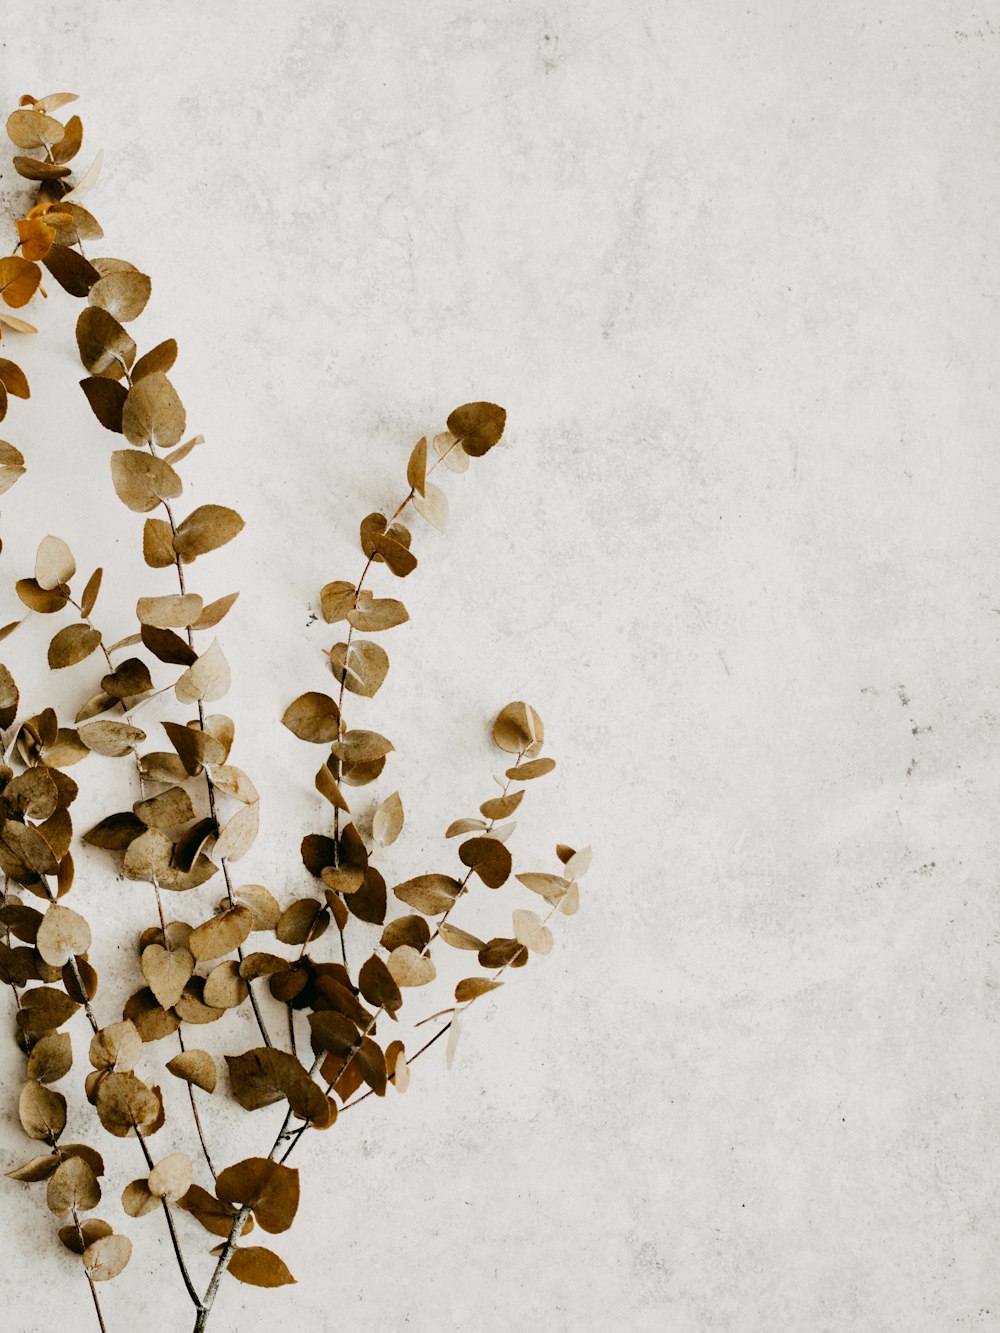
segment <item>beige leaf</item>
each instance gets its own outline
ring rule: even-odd
[[[85,918],[74,911],[60,904],[52,904],[47,910],[39,926],[36,941],[36,947],[43,960],[53,966],[62,968],[73,956],[85,954],[91,946],[91,929]]]
[[[222,764],[211,767],[211,776],[213,784],[218,791],[235,799],[246,805],[251,805],[259,801],[259,795],[255,786],[246,773],[236,766]]]
[[[141,314],[150,297],[151,283],[149,277],[139,272],[126,271],[108,274],[93,285],[88,294],[89,304],[106,310],[123,325]]]
[[[565,874],[568,879],[575,880],[582,878],[589,868],[591,861],[591,850],[589,846],[575,852],[565,863]]]
[[[393,751],[394,747],[390,741],[379,733],[360,729],[347,731],[339,741],[334,741],[331,745],[332,754],[346,763],[355,764],[369,763],[381,758]]]
[[[452,1066],[461,1034],[462,1024],[460,1014],[455,1013],[451,1021],[446,1048],[446,1068],[450,1070]]]
[[[188,593],[183,595],[177,594],[158,597],[146,597],[138,599],[136,610],[137,617],[142,624],[161,629],[170,629],[183,628],[193,624],[201,613],[204,604],[200,595]]]
[[[126,1235],[115,1233],[101,1238],[88,1245],[82,1255],[84,1267],[93,1281],[101,1281],[110,1280],[119,1275],[129,1263],[132,1253],[132,1244]]]
[[[150,1192],[159,1198],[175,1200],[184,1194],[191,1185],[192,1177],[192,1161],[188,1154],[182,1151],[176,1151],[162,1158],[153,1168],[149,1175],[147,1184]]]
[[[256,839],[259,829],[259,802],[246,805],[235,814],[224,827],[216,843],[214,853],[217,858],[234,862],[239,860],[250,848]]]
[[[573,882],[559,902],[559,909],[562,914],[569,916],[573,915],[579,910],[579,886],[577,882]]]
[[[198,700],[213,701],[224,696],[229,689],[231,682],[230,668],[217,640],[213,640],[211,646],[178,679],[175,685],[175,695],[180,702],[187,703]]]
[[[215,960],[233,951],[247,939],[253,928],[254,915],[250,907],[240,904],[202,924],[194,930],[189,938],[189,950],[199,962]]]
[[[191,1083],[208,1093],[213,1093],[217,1082],[217,1068],[213,1058],[205,1049],[189,1048],[168,1060],[166,1067],[172,1074],[186,1082]]]
[[[386,966],[399,987],[415,987],[427,984],[435,978],[436,970],[433,961],[427,956],[421,954],[411,946],[404,945],[390,952]]]
[[[37,551],[35,566],[35,578],[39,587],[47,591],[55,589],[62,584],[68,583],[76,571],[75,560],[69,547],[61,538],[50,535],[42,540]]]
[[[8,118],[6,126],[8,136],[16,146],[27,150],[38,151],[56,144],[63,137],[64,127],[62,123],[50,116],[43,114],[45,107],[40,110],[23,108],[14,111]]]
[[[136,1026],[130,1020],[124,1020],[109,1025],[99,1030],[92,1038],[89,1050],[89,1059],[94,1069],[130,1072],[142,1055],[142,1040]]]
[[[154,372],[133,384],[128,393],[122,413],[122,429],[127,440],[134,445],[152,444],[158,448],[173,448],[183,436],[186,419],[184,406],[172,385],[163,372]]]
[[[108,720],[102,720],[87,723],[78,729],[79,740],[90,750],[99,754],[112,757],[122,757],[130,752],[133,747],[145,739],[145,733],[132,725]]]
[[[527,948],[539,954],[548,954],[553,946],[553,937],[550,931],[535,912],[519,908],[513,912],[513,923],[514,937]]]
[[[178,1002],[188,981],[194,972],[195,960],[187,948],[166,949],[160,943],[151,943],[143,950],[140,963],[142,972],[159,1004],[165,1009],[170,1009]]]
[[[250,884],[236,888],[235,897],[250,907],[253,914],[252,931],[271,931],[275,929],[281,914],[281,909],[273,894],[262,885]]]
[[[147,513],[158,506],[162,500],[175,499],[182,493],[183,485],[180,476],[165,460],[136,450],[113,451],[110,461],[113,485],[120,500],[133,512]]]
[[[90,166],[77,183],[60,201],[61,206],[69,201],[78,199],[83,194],[90,190],[96,182],[100,174],[103,164],[104,150],[100,150]]]
[[[444,533],[447,523],[449,510],[447,496],[442,490],[431,482],[427,482],[425,496],[416,495],[412,496],[412,503],[417,512],[433,527],[438,531]]]
[[[436,452],[449,470],[455,473],[464,473],[470,466],[470,457],[449,430],[435,435],[432,442]]]
[[[205,442],[205,437],[198,433],[174,449],[167,455],[167,460],[172,464],[176,464],[190,455],[194,449]],[[161,347],[166,346],[161,343]]]
[[[152,568],[166,568],[175,564],[175,554],[172,543],[172,533],[169,523],[165,520],[154,518],[147,518],[143,532],[143,555],[146,564]]]
[[[240,974],[240,964],[235,960],[227,960],[214,967],[206,979],[204,991],[204,1003],[219,1009],[236,1008],[246,1000],[248,995],[248,985]]]
[[[156,796],[135,803],[133,808],[135,816],[146,826],[167,830],[171,830],[189,822],[194,818],[195,813],[191,797],[183,787],[174,784]]]
[[[543,897],[552,904],[559,903],[570,887],[571,882],[559,876],[542,873],[528,873],[516,875],[517,880],[527,888]]]
[[[347,613],[345,618],[354,629],[363,632],[376,632],[390,629],[406,622],[410,618],[403,603],[397,599],[387,598],[375,599],[370,592],[364,590],[357,593],[357,605]]]
[[[373,820],[373,838],[380,846],[389,846],[397,839],[404,825],[404,812],[402,802],[398,792],[394,792],[379,805],[375,812]]]

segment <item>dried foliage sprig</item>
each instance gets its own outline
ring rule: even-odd
[[[178,345],[168,338],[142,354],[126,326],[143,314],[152,282],[126,260],[88,257],[84,250],[104,232],[78,199],[97,180],[101,156],[75,185],[70,178],[84,129],[77,115],[64,124],[54,114],[74,97],[24,98],[6,122],[19,175],[36,184],[34,201],[17,221],[18,244],[0,266],[0,335],[36,331],[9,313],[43,294],[43,268],[67,293],[86,302],[75,326],[86,400],[101,425],[124,440],[110,458],[111,484],[126,509],[143,516],[142,553],[147,570],[173,572],[174,589],[151,588],[135,605],[136,630],[111,644],[93,614],[104,583],[100,568],[75,593],[76,562],[65,540],[49,535],[39,544],[33,573],[15,584],[25,615],[0,629],[5,638],[29,615],[75,614],[50,639],[46,664],[54,673],[78,668],[99,654],[100,670],[72,721],[50,706],[24,718],[17,686],[7,666],[0,667],[0,721],[7,763],[0,767],[0,865],[6,884],[0,911],[0,979],[9,986],[27,1068],[20,1106],[22,1126],[48,1150],[7,1174],[20,1181],[47,1181],[47,1206],[64,1223],[58,1237],[81,1258],[102,1330],[105,1325],[95,1284],[121,1273],[132,1255],[129,1237],[101,1219],[82,1217],[101,1202],[104,1159],[86,1143],[62,1145],[68,1100],[51,1087],[73,1068],[69,1025],[81,1009],[92,1030],[85,1094],[105,1132],[138,1141],[146,1170],[123,1188],[122,1208],[130,1219],[160,1212],[200,1331],[205,1328],[225,1274],[270,1288],[295,1281],[284,1261],[268,1247],[243,1242],[252,1229],[283,1234],[292,1224],[299,1202],[299,1173],[287,1161],[309,1129],[329,1129],[342,1109],[406,1088],[414,1062],[447,1034],[450,1066],[465,1012],[531,956],[552,950],[551,918],[576,911],[590,852],[557,845],[558,870],[515,874],[508,842],[529,782],[552,772],[540,716],[524,702],[509,704],[495,720],[492,739],[509,760],[499,792],[445,830],[458,844],[459,874],[425,870],[388,888],[378,863],[404,829],[404,802],[396,790],[372,807],[358,793],[381,777],[395,747],[382,733],[354,725],[352,700],[373,699],[389,675],[389,654],[375,638],[409,619],[403,602],[366,586],[377,569],[403,580],[417,568],[407,511],[444,530],[448,499],[430,477],[440,466],[458,474],[501,442],[507,414],[493,403],[468,403],[451,413],[444,431],[415,445],[406,468],[407,493],[392,513],[372,512],[359,525],[363,567],[357,581],[333,580],[318,595],[324,622],[348,629],[324,654],[337,689],[305,691],[288,706],[281,721],[298,739],[326,750],[314,783],[327,811],[323,826],[302,839],[301,860],[315,888],[283,904],[262,884],[240,884],[233,868],[251,850],[259,832],[259,795],[246,771],[230,762],[237,728],[229,715],[208,711],[230,688],[230,666],[217,639],[200,646],[233,607],[236,591],[208,604],[189,587],[188,566],[239,536],[244,520],[229,506],[209,502],[179,517],[184,488],[179,466],[204,440],[186,436],[186,410],[170,378]],[[93,1006],[99,979],[88,958],[93,938],[85,916],[61,902],[74,882],[72,806],[80,787],[64,770],[93,754],[130,760],[130,809],[118,797],[82,842],[119,858],[122,877],[150,885],[155,918],[138,939],[139,985],[113,1021],[101,1026]],[[184,1038],[191,1025],[214,1024],[247,1004],[263,1044],[225,1055],[229,1089],[243,1110],[281,1109],[269,1151],[215,1169],[197,1097],[212,1098],[219,1082],[215,1055]],[[404,1040],[383,1035],[404,1013],[404,997],[436,981],[441,947],[477,960],[455,984],[452,1001],[414,1024],[439,1024],[409,1057]],[[185,1085],[197,1148],[154,1158],[147,1141],[166,1124],[164,1097],[149,1072],[157,1044],[173,1036],[178,1048],[162,1067]],[[484,939],[453,919],[477,886],[496,892],[513,880],[548,903],[547,915],[515,906],[510,934]],[[203,1296],[191,1276],[175,1209],[220,1241]],[[14,360],[0,359],[0,420],[11,396],[29,398],[28,378]],[[0,442],[0,492],[25,471],[21,451]],[[296,1021],[308,1024],[311,1063],[300,1058]],[[170,749],[147,749],[150,727],[160,726]],[[284,1007],[289,1050],[271,1035]],[[206,903],[205,888],[220,874],[224,895]],[[166,902],[184,901],[191,921],[172,917]],[[333,924],[338,935],[334,958],[321,943]],[[207,1186],[195,1180],[198,1148],[208,1172]],[[44,899],[44,911],[25,903],[23,893]]]

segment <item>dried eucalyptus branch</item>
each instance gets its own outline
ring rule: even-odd
[[[8,892],[0,906],[0,979],[10,984],[29,1061],[29,1104],[66,1109],[37,1072],[43,1050],[59,1078],[69,1071],[69,1036],[59,1030],[81,1006],[93,1030],[85,1091],[105,1131],[138,1139],[147,1172],[124,1187],[121,1205],[133,1219],[162,1209],[181,1278],[204,1331],[226,1272],[242,1282],[271,1287],[295,1281],[283,1260],[268,1247],[241,1243],[253,1226],[278,1234],[291,1227],[299,1202],[299,1172],[286,1162],[309,1128],[327,1129],[343,1108],[408,1086],[411,1065],[447,1033],[450,1066],[464,1014],[477,999],[501,986],[505,972],[552,948],[551,917],[575,912],[589,853],[558,845],[559,873],[515,873],[508,843],[527,783],[552,771],[540,716],[524,702],[507,705],[494,723],[493,740],[509,758],[499,793],[446,830],[460,842],[461,875],[421,872],[388,889],[376,861],[404,830],[404,805],[398,790],[366,809],[352,793],[379,780],[395,747],[383,734],[347,723],[347,696],[371,699],[388,678],[389,654],[372,638],[409,620],[396,597],[376,597],[366,584],[379,567],[401,579],[417,568],[407,510],[443,531],[449,502],[430,476],[440,466],[459,473],[499,444],[507,416],[495,403],[467,403],[450,414],[445,431],[413,447],[406,471],[408,493],[391,513],[370,513],[360,525],[363,568],[357,582],[329,581],[318,596],[325,623],[349,625],[344,639],[325,651],[336,693],[310,689],[290,703],[281,721],[299,738],[328,750],[313,784],[326,803],[327,825],[303,838],[300,857],[316,888],[283,905],[261,884],[236,884],[230,868],[251,850],[259,830],[259,796],[245,772],[229,762],[236,729],[232,718],[205,709],[227,694],[231,669],[217,640],[200,650],[199,635],[222,622],[238,593],[206,605],[188,586],[188,565],[239,536],[244,520],[229,507],[207,503],[178,519],[183,484],[178,466],[203,440],[185,437],[185,409],[170,378],[178,347],[171,338],[142,354],[125,326],[143,314],[152,282],[127,262],[83,253],[104,232],[78,199],[95,182],[101,159],[74,185],[68,178],[84,132],[76,115],[64,125],[51,114],[74,99],[26,97],[7,121],[19,174],[38,185],[34,201],[19,220],[16,252],[0,263],[0,302],[21,309],[41,288],[42,268],[71,295],[87,301],[75,327],[87,401],[100,423],[126,443],[111,454],[112,487],[128,509],[143,516],[142,553],[147,569],[174,571],[174,591],[152,590],[135,605],[137,631],[110,645],[92,617],[103,579],[99,569],[74,596],[75,561],[65,541],[47,536],[39,546],[34,576],[15,585],[27,614],[54,615],[70,606],[80,619],[57,630],[47,650],[50,670],[76,668],[100,650],[107,670],[69,726],[50,708],[18,722],[19,696],[12,675],[0,667],[0,728],[11,731],[7,751],[24,770],[0,769],[0,868],[14,885],[47,899],[44,914]],[[140,799],[109,814],[83,836],[88,845],[120,856],[123,877],[151,885],[157,918],[137,941],[143,985],[124,1002],[121,1021],[100,1028],[91,1004],[98,980],[86,957],[92,939],[85,919],[58,901],[73,884],[69,807],[79,788],[62,770],[92,753],[133,760]],[[248,1157],[216,1171],[195,1094],[214,1095],[219,1075],[213,1054],[184,1042],[184,1025],[213,1023],[248,1004],[264,1044],[226,1056],[230,1091],[247,1112],[279,1105],[283,1117],[266,1157]],[[12,1175],[81,1182],[62,1214],[73,1216],[63,1241],[80,1252],[103,1329],[94,1283],[123,1270],[131,1247],[105,1223],[78,1217],[99,1200],[103,1163],[92,1149],[63,1149],[47,1120],[48,1155]],[[186,1084],[195,1136],[211,1178],[209,1189],[196,1182],[192,1154],[177,1150],[155,1162],[146,1142],[166,1122],[162,1094],[135,1072],[159,1041],[176,1034],[179,1050],[163,1067]],[[456,983],[453,1002],[420,1022],[445,1021],[407,1060],[404,1041],[380,1037],[379,1023],[400,1018],[406,993],[435,982],[439,947],[475,953],[480,972]],[[477,886],[495,892],[514,879],[549,902],[548,916],[514,907],[511,934],[485,940],[451,919]],[[173,1204],[220,1241],[205,1295],[199,1298],[182,1249]],[[286,1010],[290,1051],[273,1041],[256,986]],[[28,383],[14,361],[0,361],[1,410],[10,394],[28,397]],[[0,452],[0,491],[24,470],[20,451]],[[380,935],[352,969],[353,933],[375,926]],[[165,897],[187,893],[194,922],[169,918]],[[308,1068],[297,1053],[296,1015],[308,1021],[312,1060]],[[219,872],[226,891],[216,905],[202,903],[203,890]],[[146,749],[149,725],[160,725],[170,749]],[[321,945],[332,922],[338,931],[337,961]],[[3,314],[0,330],[27,331],[31,325]],[[273,935],[274,945],[250,950],[250,935]]]

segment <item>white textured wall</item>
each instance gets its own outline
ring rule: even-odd
[[[107,229],[106,253],[128,257],[155,277],[142,340],[180,339],[176,382],[208,446],[187,465],[192,499],[235,503],[249,519],[243,539],[196,570],[199,588],[245,591],[223,634],[237,671],[238,757],[264,791],[265,833],[245,872],[287,896],[303,886],[296,842],[319,814],[308,753],[275,723],[292,693],[324,686],[319,651],[333,635],[307,621],[320,582],[357,575],[356,521],[396,497],[409,446],[468,397],[507,405],[510,443],[450,485],[454,519],[444,541],[421,534],[423,566],[404,588],[414,623],[390,635],[390,681],[354,721],[388,733],[410,824],[391,861],[399,875],[452,864],[442,827],[490,794],[486,721],[508,697],[529,697],[544,715],[560,770],[532,793],[516,836],[522,868],[542,868],[555,838],[596,846],[584,910],[560,931],[557,950],[478,1007],[450,1075],[436,1047],[403,1099],[371,1100],[303,1153],[305,1196],[294,1238],[276,1238],[300,1285],[266,1294],[228,1282],[215,1317],[218,1333],[235,1328],[590,1333],[919,1333],[1000,1328],[997,1171],[998,543],[998,264],[1000,9],[973,3],[647,0],[622,9],[586,0],[456,3],[40,4],[4,24],[0,92],[78,90],[90,151],[108,153],[92,206]],[[3,426],[32,470],[2,504],[2,617],[44,531],[69,537],[82,563],[109,566],[102,613],[127,629],[140,523],[116,504],[105,467],[109,444],[79,397],[70,300],[54,293],[26,361],[40,392]],[[5,1183],[0,1198],[2,1323],[22,1333],[92,1324],[73,1259],[55,1250],[40,1191]],[[188,1329],[190,1315],[155,1216],[132,1224],[134,1267],[104,1293],[110,1331]],[[123,934],[149,922],[149,900],[89,861],[75,902]],[[21,1063],[8,1043],[0,1053],[0,1166],[28,1155],[12,1113]],[[259,1151],[274,1116],[215,1120],[221,1158]],[[94,952],[106,973],[104,1020],[134,961],[106,932]],[[4,645],[25,684],[40,636]],[[235,1018],[226,1027],[230,1047],[253,1037]],[[136,1152],[108,1155],[136,1175]],[[65,697],[87,693],[84,667]]]

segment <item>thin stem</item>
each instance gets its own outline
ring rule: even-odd
[[[102,1333],[107,1332],[95,1284],[89,1271],[85,1269],[85,1275],[87,1279],[99,1324]],[[81,1244],[86,1248],[84,1234],[76,1206],[71,1206],[71,1215]]]
[[[204,1157],[213,1178],[217,1178],[217,1173],[215,1169],[208,1149],[194,1092],[194,1085],[186,1079],[187,1088],[194,1122]],[[178,1026],[177,1034],[181,1052],[186,1051],[181,1028]]]

